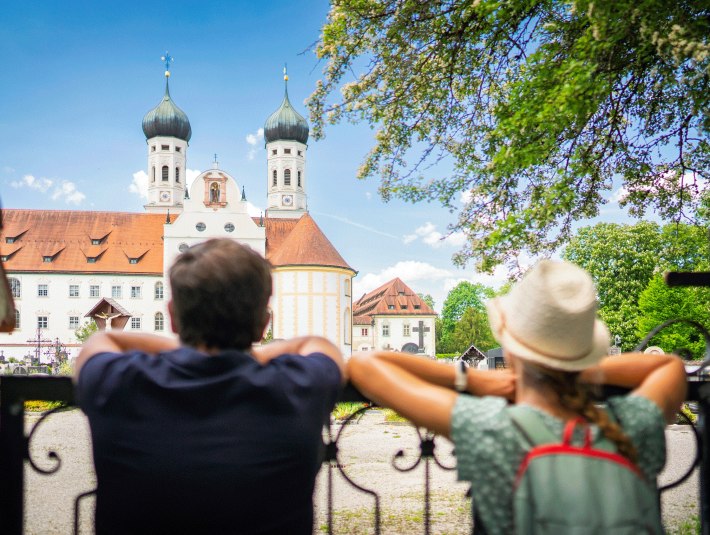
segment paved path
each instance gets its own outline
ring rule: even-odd
[[[380,411],[368,411],[358,424],[345,428],[340,444],[340,460],[345,473],[362,486],[376,489],[380,496],[384,533],[400,534],[421,533],[424,469],[423,464],[406,474],[396,471],[391,465],[394,456],[400,448],[405,454],[397,462],[404,467],[411,465],[418,450],[418,442],[415,431],[408,425],[385,424]],[[74,497],[95,487],[95,481],[91,464],[91,450],[87,422],[79,410],[70,410],[51,416],[41,427],[31,445],[33,457],[40,466],[48,469],[55,463],[46,457],[46,451],[53,450],[60,454],[62,465],[57,475],[43,476],[27,467],[26,530],[27,535],[68,534],[72,531]],[[454,472],[432,467],[432,533],[470,534],[469,501],[464,497],[468,486],[456,482]],[[355,490],[334,470],[335,533],[372,534],[374,498]],[[669,461],[660,481],[665,483],[682,473],[694,457],[694,437],[686,426],[670,426],[667,432]],[[698,511],[698,481],[696,472],[688,482],[664,494],[663,499],[664,520],[672,526]],[[323,533],[328,522],[325,511],[328,470],[324,468],[318,476],[316,498],[316,533]],[[82,501],[81,534],[92,534],[93,498]],[[444,439],[437,439],[437,453],[443,465],[454,466],[451,444]],[[28,425],[37,420],[35,416],[28,416]]]

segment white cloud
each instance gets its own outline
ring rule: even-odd
[[[53,200],[63,199],[68,204],[73,204],[77,205],[81,204],[86,197],[86,195],[79,191],[74,183],[70,181],[62,180],[60,184],[55,188],[51,196]]]
[[[397,277],[403,280],[406,284],[415,283],[422,280],[433,281],[440,281],[452,276],[452,272],[448,270],[436,267],[428,263],[417,261],[400,261],[394,265],[386,268],[378,273],[369,273],[356,277],[353,282],[354,290],[356,296],[364,294]],[[413,290],[418,291],[414,286]]]
[[[32,175],[25,175],[20,180],[11,182],[10,185],[15,188],[27,188],[38,191],[41,193],[49,193],[51,200],[64,200],[65,203],[79,205],[85,200],[86,196],[76,188],[75,183],[66,180],[62,180],[58,182],[44,177],[36,178]]]
[[[255,158],[257,151],[256,147],[258,143],[262,140],[264,136],[264,132],[263,128],[259,128],[255,133],[250,133],[246,135],[246,141],[249,145],[253,147],[249,151],[247,155],[248,160],[252,160]]]
[[[621,186],[615,191],[611,195],[609,199],[609,203],[618,203],[625,199],[628,195],[628,191],[625,186]]]
[[[188,190],[188,192],[192,185],[192,184],[197,177],[201,174],[201,171],[192,169],[186,169],[186,186]]]
[[[372,198],[372,193],[368,191],[366,193],[365,191],[365,196],[367,200],[371,200]]]
[[[259,141],[263,139],[264,135],[264,130],[263,128],[259,128],[254,134],[247,134],[246,139],[246,140],[249,145],[256,146]]]
[[[466,235],[462,232],[455,232],[445,236],[441,232],[437,231],[436,226],[432,222],[428,222],[414,230],[413,234],[405,235],[402,239],[405,244],[411,243],[421,238],[422,242],[436,249],[445,245],[453,247],[462,247],[466,242]]]
[[[31,175],[25,175],[21,180],[11,182],[11,186],[15,188],[21,188],[25,187],[45,193],[50,189],[53,184],[53,180],[42,177],[38,179]]]
[[[473,198],[473,196],[470,190],[465,190],[460,193],[460,199],[459,199],[462,204],[468,204]]]
[[[248,214],[252,217],[258,217],[263,214],[264,210],[261,208],[253,204],[249,201],[247,201],[247,210]]]
[[[148,174],[142,170],[137,172],[133,173],[132,177],[132,182],[128,187],[128,191],[136,194],[140,197],[146,200],[148,199]]]

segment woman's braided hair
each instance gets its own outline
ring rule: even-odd
[[[593,386],[577,381],[581,372],[568,372],[540,366],[527,362],[523,362],[523,373],[531,384],[546,386],[557,394],[561,406],[583,417],[589,422],[597,425],[605,437],[617,446],[618,453],[636,464],[637,456],[637,450],[629,438],[618,424],[611,420],[606,410],[595,405],[593,398]]]

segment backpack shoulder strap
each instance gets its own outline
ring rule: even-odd
[[[522,436],[530,446],[560,442],[561,438],[548,429],[544,422],[543,418],[533,408],[517,405],[508,408],[508,413],[514,426],[516,427]]]

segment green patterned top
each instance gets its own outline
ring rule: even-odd
[[[456,448],[458,480],[472,481],[472,497],[487,534],[492,535],[513,533],[512,501],[514,480],[518,467],[526,452],[526,445],[515,429],[508,414],[506,400],[496,397],[476,397],[460,394],[452,412],[452,438]],[[639,468],[648,480],[653,481],[665,463],[665,423],[659,407],[651,401],[641,396],[628,395],[609,399],[614,414],[637,449]],[[541,413],[548,429],[562,437],[564,422],[536,408]],[[593,425],[593,440],[598,436],[599,430]]]

